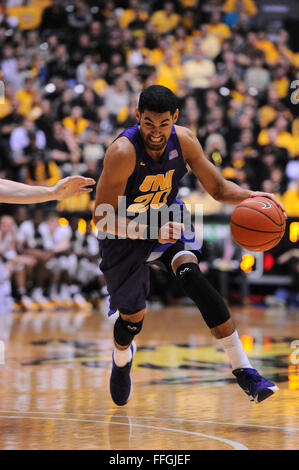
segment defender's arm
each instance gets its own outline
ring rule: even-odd
[[[68,177],[61,180],[54,186],[33,186],[9,180],[0,179],[0,203],[23,204],[31,204],[45,202],[53,200],[62,200],[76,195],[82,192],[91,192],[92,188],[85,187],[96,184],[93,179],[80,176],[75,176],[71,177]]]

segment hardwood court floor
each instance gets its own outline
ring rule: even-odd
[[[242,449],[299,449],[299,366],[291,363],[290,355],[293,351],[293,360],[299,357],[291,346],[293,340],[299,339],[299,310],[288,311],[281,309],[266,310],[248,307],[234,309],[233,313],[240,335],[254,367],[277,383],[280,388],[279,392],[261,404],[251,403],[237,385],[223,353],[217,350],[214,341],[195,308],[177,308],[149,312],[144,323],[144,329],[137,339],[138,348],[132,371],[134,390],[131,400],[125,407],[117,407],[111,401],[108,389],[111,361],[112,325],[99,314],[61,312],[57,313],[30,313],[0,317],[1,338],[5,344],[5,364],[0,366],[0,449],[160,449],[219,449],[223,450]]]

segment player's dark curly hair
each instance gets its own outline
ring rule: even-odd
[[[166,87],[159,85],[153,85],[144,89],[140,95],[138,105],[138,109],[141,114],[143,113],[145,109],[158,113],[164,113],[168,111],[173,115],[178,107],[178,101],[176,96],[171,90]]]

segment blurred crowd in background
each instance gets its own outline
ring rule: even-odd
[[[225,177],[247,188],[275,193],[284,204],[289,216],[299,216],[299,126],[298,107],[299,53],[298,40],[282,25],[269,31],[258,23],[258,3],[253,0],[181,0],[164,2],[133,0],[108,1],[78,0],[6,0],[0,8],[0,78],[4,86],[4,99],[0,105],[0,177],[31,184],[54,184],[62,177],[78,174],[98,179],[101,173],[105,152],[108,146],[123,129],[135,123],[135,110],[139,94],[148,85],[159,84],[169,87],[178,96],[180,112],[178,124],[189,127],[198,137],[207,156]],[[68,258],[69,270],[64,270],[66,256],[71,256],[71,247],[79,233],[77,211],[92,211],[95,191],[58,203],[58,213],[43,217],[40,235],[33,231],[39,211],[34,212],[25,229],[16,218],[6,217],[0,224],[2,255],[6,252],[5,237],[14,230],[16,240],[12,244],[17,259],[9,263],[9,270],[13,275],[16,292],[15,299],[22,298],[25,306],[29,281],[34,285],[34,276],[45,283],[32,293],[31,298],[43,295],[55,299],[55,292],[45,292],[47,273],[52,276],[51,283],[60,287],[65,295],[60,296],[67,302],[71,291],[72,299],[78,293],[73,282],[80,270],[81,256],[93,265],[98,254],[93,247],[87,258],[76,254],[76,262]],[[203,189],[192,174],[188,173],[182,181],[179,194],[187,203],[203,203],[204,215],[232,212],[233,208],[213,200]],[[47,233],[61,218],[59,211],[73,212],[75,222],[65,226],[58,224],[63,241],[68,244],[59,256],[50,249],[47,257]],[[31,246],[29,240],[33,232],[37,238],[37,246]],[[33,249],[42,252],[32,254]],[[17,256],[25,256],[21,262]]]
[[[16,310],[65,309],[85,309],[89,310],[93,307],[98,307],[107,296],[107,289],[101,272],[99,268],[99,247],[98,240],[92,232],[92,222],[76,216],[69,219],[62,218],[56,211],[45,212],[42,208],[30,209],[21,206],[17,208],[13,215],[3,215],[0,220],[0,289],[1,299],[0,312],[6,312],[12,309]]]

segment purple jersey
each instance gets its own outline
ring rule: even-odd
[[[125,191],[127,211],[133,214],[143,213],[150,208],[155,210],[162,208],[165,203],[168,207],[174,202],[178,191],[178,184],[187,171],[183,157],[179,141],[176,133],[175,126],[172,126],[172,131],[165,150],[160,161],[156,161],[147,154],[138,124],[136,124],[124,130],[117,138],[125,136],[131,141],[135,148],[136,154],[136,163],[134,171],[128,180]]]

